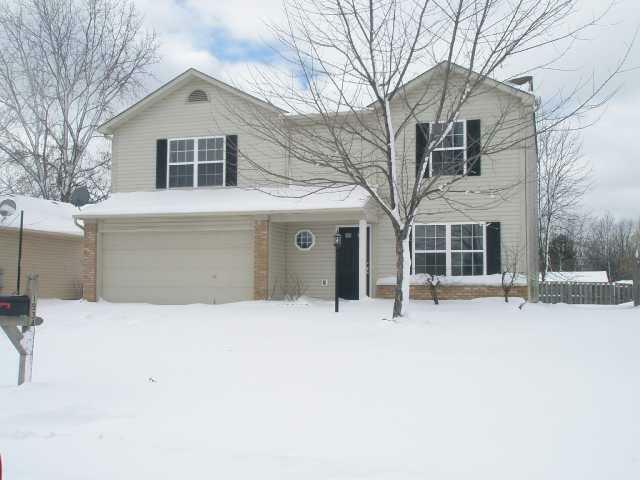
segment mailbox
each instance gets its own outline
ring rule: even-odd
[[[0,296],[0,316],[21,316],[23,315],[28,316],[30,313],[30,297],[26,295],[15,295],[13,296]]]

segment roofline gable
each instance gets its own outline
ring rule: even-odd
[[[230,93],[243,98],[259,106],[270,109],[280,113],[285,113],[285,111],[240,89],[233,86],[191,67],[173,78],[102,124],[98,127],[98,131],[104,135],[111,135],[120,124],[133,118],[144,109],[170,94],[176,90],[186,82],[193,79],[199,79],[224,90]]]
[[[496,80],[490,77],[485,77],[484,80],[496,88],[504,92],[518,97],[525,102],[532,102],[536,99],[534,93],[525,91],[515,86],[503,81]],[[412,79],[408,81],[399,87],[399,90],[413,88],[422,81],[425,81],[446,65],[447,61],[446,60],[440,62]],[[458,73],[469,73],[469,69],[455,63],[451,62],[452,70]],[[368,107],[372,107],[376,105],[375,101],[366,106]],[[477,72],[471,71],[472,74],[479,75]]]

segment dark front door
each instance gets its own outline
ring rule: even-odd
[[[359,289],[358,285],[359,275],[359,227],[340,227],[339,232],[342,236],[342,246],[338,253],[338,292],[340,298],[357,300],[359,297]]]

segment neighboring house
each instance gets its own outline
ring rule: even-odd
[[[608,275],[606,271],[579,271],[577,272],[547,272],[545,276],[545,281],[550,282],[567,282],[590,283],[608,283],[609,281]]]
[[[85,207],[78,216],[85,221],[85,247],[84,296],[89,300],[104,299],[117,302],[186,303],[217,303],[282,296],[293,285],[302,285],[307,295],[331,299],[334,289],[334,235],[338,229],[345,238],[339,257],[340,296],[354,300],[368,295],[389,296],[391,289],[377,281],[395,274],[395,242],[391,225],[366,192],[359,189],[312,193],[304,188],[271,186],[243,157],[259,158],[272,170],[284,173],[298,169],[282,151],[224,113],[230,108],[249,112],[258,109],[270,115],[284,115],[277,108],[191,68],[104,124],[99,130],[112,139],[112,196],[102,203]],[[474,175],[463,180],[469,191],[517,184],[507,199],[488,208],[433,214],[427,224],[415,226],[412,246],[413,272],[455,275],[498,275],[511,252],[519,252],[518,270],[536,282],[536,149],[531,138],[506,151],[482,158]],[[504,83],[486,79],[487,89],[469,100],[455,129],[480,133],[483,124],[488,132],[507,104],[515,108],[523,132],[532,134],[534,95]],[[439,74],[438,66],[409,83],[405,88],[418,89],[428,76]],[[405,133],[405,141],[416,143],[414,124]],[[477,290],[478,295],[499,294],[496,287]],[[424,123],[432,120],[426,111],[417,121]],[[460,147],[465,154],[469,145],[465,136]],[[469,194],[464,200],[472,206],[476,200]],[[470,297],[467,286],[462,297]],[[527,296],[526,286],[519,293]]]
[[[83,231],[74,223],[73,214],[79,210],[71,204],[18,195],[0,196],[0,202],[10,198],[17,206],[15,214],[5,217],[0,217],[0,294],[5,295],[16,293],[20,216],[20,211],[24,211],[21,275],[21,294],[25,291],[28,274],[38,274],[38,293],[40,297],[47,298],[74,299],[80,298],[82,294],[81,271]]]

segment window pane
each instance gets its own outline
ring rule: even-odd
[[[194,149],[194,140],[192,139],[188,139],[190,140],[186,140],[186,149],[189,150],[193,151]]]
[[[169,187],[193,187],[193,165],[169,165]]]
[[[300,248],[304,250],[311,248],[313,244],[314,240],[312,232],[308,231],[299,231],[296,236],[296,245]]]
[[[427,240],[425,237],[421,237],[416,235],[415,242],[415,249],[418,250],[426,250],[427,248]]]
[[[461,174],[463,170],[464,158],[464,150],[441,150],[432,152],[432,171],[433,175],[454,175]]]
[[[473,275],[482,275],[484,272],[483,257],[483,253],[473,253]]]
[[[416,273],[439,275],[446,275],[446,253],[416,253],[415,258],[415,264],[414,268]]]
[[[170,154],[170,163],[174,163],[177,162],[177,153],[174,151],[173,150]]]
[[[223,152],[223,142],[221,138],[207,138],[205,139],[200,139],[198,144],[199,148],[199,152],[198,159],[199,162],[206,162],[223,161],[224,157]]]
[[[224,184],[223,177],[223,163],[206,163],[198,166],[198,186],[220,186]]]
[[[415,247],[416,251],[423,251],[446,250],[446,225],[417,225],[414,230],[415,234]]]
[[[178,146],[176,141],[170,141],[170,151],[173,152],[177,151],[177,146]]]

